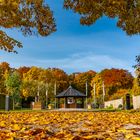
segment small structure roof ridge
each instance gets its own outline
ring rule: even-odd
[[[65,97],[85,97],[87,96],[83,93],[82,93],[79,91],[75,89],[70,85],[67,89],[60,93],[61,94],[56,95],[56,98]]]

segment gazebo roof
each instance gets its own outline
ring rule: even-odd
[[[56,94],[56,98],[70,97],[86,97],[86,95],[73,88],[71,87],[73,86],[69,86],[67,90],[64,91],[57,95]]]

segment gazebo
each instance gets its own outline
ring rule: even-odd
[[[58,98],[58,108],[84,108],[84,100],[86,97],[86,95],[73,88],[71,87],[73,86],[69,86],[68,89],[67,89],[59,94],[57,95],[56,96],[57,100]],[[62,105],[64,106],[60,106],[60,100],[61,99],[63,99],[63,104],[61,104]]]

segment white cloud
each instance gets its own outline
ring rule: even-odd
[[[70,56],[66,58],[57,59],[41,58],[43,59],[33,58],[24,58],[20,57],[19,59],[18,55],[16,59],[16,57],[10,57],[10,55],[7,55],[7,57],[3,57],[1,58],[1,62],[3,61],[7,61],[12,67],[29,66],[35,66],[47,68],[50,67],[55,67],[60,68],[67,72],[68,73],[76,72],[80,72],[89,70],[100,71],[106,68],[121,68],[129,70],[133,75],[134,71],[130,63],[126,60],[124,60],[107,55],[104,55],[96,54],[88,52],[89,53],[77,53]]]
[[[37,63],[41,65],[42,66],[44,65],[50,67],[58,67],[63,69],[69,72],[82,71],[86,71],[91,69],[97,71],[99,71],[106,68],[121,68],[129,70],[131,72],[133,72],[133,69],[127,61],[116,58],[110,57],[112,56],[104,55],[98,55],[91,53],[84,53],[86,54],[80,53],[82,54],[75,54],[67,58],[63,59],[56,59],[50,60],[52,59],[42,60],[37,60]]]

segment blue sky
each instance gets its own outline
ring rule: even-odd
[[[140,35],[128,36],[127,37],[126,33],[116,26],[116,20],[111,19],[104,17],[100,19],[93,25],[88,27],[80,25],[79,20],[80,18],[78,14],[75,14],[71,11],[66,11],[63,7],[63,0],[47,0],[47,2],[50,6],[54,13],[54,16],[56,20],[57,26],[57,31],[49,36],[47,37],[38,37],[34,36],[28,37],[24,37],[21,32],[19,32],[16,30],[6,30],[7,34],[18,40],[25,46],[21,49],[17,49],[18,54],[14,54],[5,52],[0,50],[0,62],[6,61],[13,67],[17,68],[21,66],[36,66],[45,68],[52,67],[57,67],[63,69],[66,73],[79,72],[83,72],[89,70],[94,70],[98,72],[106,68],[121,68],[126,69],[133,73],[134,73],[134,69],[132,67],[135,63],[135,56],[140,54]]]

